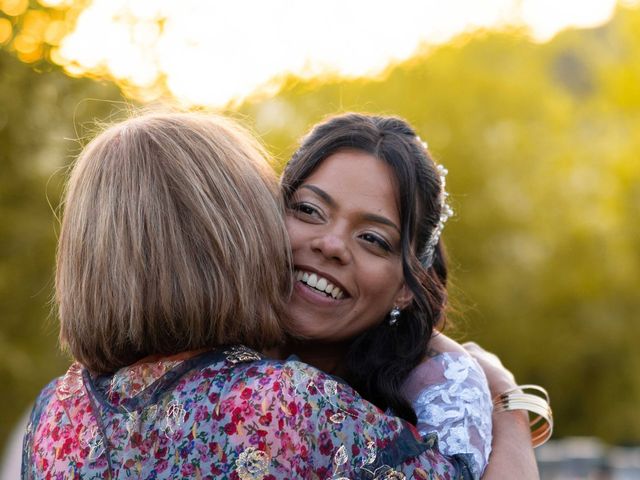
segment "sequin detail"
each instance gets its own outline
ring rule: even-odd
[[[116,401],[121,398],[131,398],[136,396],[157,379],[180,364],[182,360],[161,360],[153,362],[143,362],[121,369],[113,375],[108,391],[109,400]]]
[[[249,447],[242,452],[236,462],[236,471],[241,480],[261,480],[269,473],[269,457],[265,452],[258,450],[254,447]]]
[[[234,346],[226,350],[225,353],[227,361],[234,365],[240,363],[244,362],[248,362],[260,360],[262,356],[253,350],[243,346]]]
[[[74,362],[70,367],[64,376],[60,380],[56,389],[56,394],[59,400],[63,401],[75,395],[84,395],[82,374],[83,368],[79,362]]]

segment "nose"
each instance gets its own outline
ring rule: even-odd
[[[316,252],[322,254],[325,258],[333,260],[343,264],[349,263],[351,256],[349,249],[343,238],[333,233],[327,233],[313,239],[311,242],[311,249]]]

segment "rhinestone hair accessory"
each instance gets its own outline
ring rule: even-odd
[[[440,216],[437,224],[429,239],[427,241],[423,252],[421,256],[421,262],[425,268],[430,267],[433,263],[436,246],[444,229],[445,224],[450,217],[454,215],[453,210],[447,201],[449,195],[446,190],[446,177],[449,171],[442,165],[436,164],[435,166],[440,178],[440,191],[439,195],[440,211]],[[418,139],[425,149],[428,150],[428,144],[418,137]]]

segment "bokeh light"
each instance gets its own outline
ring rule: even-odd
[[[13,30],[12,24],[8,19],[4,18],[0,18],[0,44],[4,44],[8,42],[11,38]]]
[[[346,77],[376,75],[392,64],[408,58],[421,48],[442,43],[461,33],[482,28],[527,28],[537,41],[546,41],[560,30],[572,26],[592,26],[606,21],[615,9],[616,0],[566,1],[560,2],[529,0],[454,0],[446,3],[420,0],[400,0],[390,9],[387,2],[360,0],[327,0],[323,2],[276,0],[265,2],[242,0],[231,2],[212,2],[205,0],[164,1],[142,0],[92,0],[79,14],[73,30],[51,51],[51,58],[73,75],[105,76],[116,79],[134,95],[166,91],[185,105],[222,106],[266,89],[272,90],[289,73],[305,78],[336,74]]]
[[[29,0],[2,0],[0,3],[0,8],[6,15],[11,16],[18,16],[23,14],[27,9],[29,5]]]

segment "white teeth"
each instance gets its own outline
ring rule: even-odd
[[[320,278],[315,286],[315,288],[321,291],[325,291],[326,288],[328,283],[326,279],[324,278]]]
[[[295,274],[296,280],[306,283],[307,285],[327,294],[335,299],[340,299],[344,297],[344,294],[340,288],[334,285],[324,278],[317,275],[318,274],[300,271],[296,271]]]

